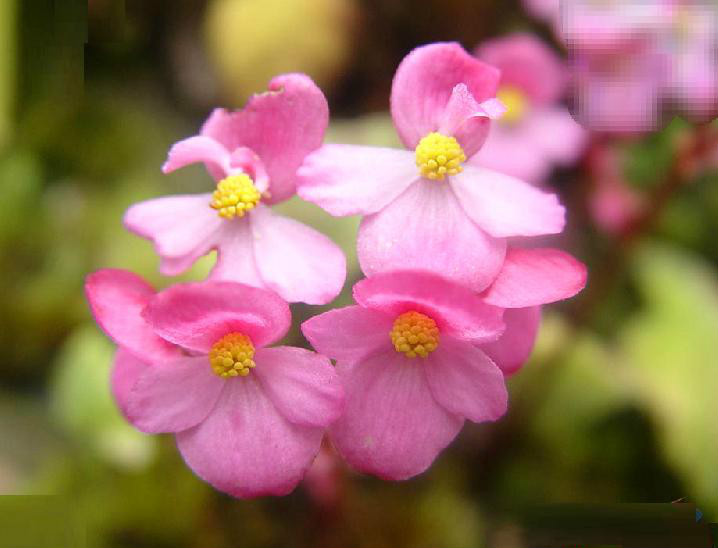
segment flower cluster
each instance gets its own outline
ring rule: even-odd
[[[557,0],[523,0],[529,12],[550,22],[558,39],[564,43],[569,51],[573,70],[576,114],[585,126],[594,130],[618,133],[633,133],[653,131],[672,118],[664,114],[678,114],[698,123],[712,120],[718,111],[718,78],[715,68],[718,57],[718,11],[714,3],[691,0],[625,0],[621,2],[598,2],[587,0],[577,0],[560,4]]]
[[[176,275],[213,249],[218,259],[208,281],[175,285],[158,293],[134,273],[104,269],[87,277],[86,292],[96,321],[118,346],[111,382],[114,396],[125,417],[144,433],[174,432],[179,450],[191,470],[218,489],[239,497],[286,494],[294,488],[319,452],[325,432],[337,452],[355,469],[387,479],[406,479],[424,471],[459,432],[464,422],[497,421],[507,410],[506,376],[518,371],[530,354],[540,320],[540,305],[574,296],[585,285],[585,266],[559,249],[525,247],[530,237],[556,234],[563,229],[565,212],[556,197],[512,176],[492,171],[473,159],[486,141],[490,124],[507,110],[497,98],[500,71],[471,55],[453,42],[418,47],[403,60],[394,76],[390,112],[406,150],[322,144],[329,108],[320,90],[304,74],[278,76],[240,112],[214,111],[197,135],[174,144],[162,171],[167,173],[191,163],[202,162],[217,185],[211,193],[158,198],[131,206],[125,217],[126,228],[154,242],[164,275]],[[292,322],[287,302],[326,304],[340,292],[345,280],[345,256],[327,237],[291,219],[274,214],[270,206],[296,194],[337,216],[362,214],[356,250],[365,277],[352,288],[356,304],[313,316],[301,329],[315,350],[270,345],[286,334]]]

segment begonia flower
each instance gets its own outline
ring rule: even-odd
[[[559,103],[565,95],[568,78],[567,68],[557,54],[536,36],[524,33],[518,33],[487,41],[477,47],[474,53],[477,57],[501,70],[501,77],[497,96],[507,108],[506,112],[493,126],[484,145],[469,163],[489,168],[535,184],[544,183],[554,165],[566,166],[576,161],[585,146],[587,134],[573,119],[567,108]]]
[[[138,276],[127,271],[107,269],[88,276],[85,291],[97,323],[118,346],[111,378],[113,394],[123,414],[139,430],[149,433],[175,433],[178,448],[187,465],[201,478],[222,491],[237,497],[287,494],[298,484],[319,450],[325,428],[340,415],[343,405],[343,388],[329,359],[308,350],[284,346],[266,347],[286,334],[291,322],[288,305],[273,292],[233,282],[217,281],[177,285],[158,293]]]
[[[330,430],[330,439],[341,456],[355,469],[387,479],[406,479],[424,471],[460,431],[465,418],[477,422],[496,420],[506,412],[507,394],[502,371],[475,344],[494,341],[503,333],[502,309],[485,304],[475,292],[426,271],[403,271],[380,274],[357,282],[353,291],[357,305],[331,310],[302,323],[302,332],[317,351],[337,361],[336,369],[345,387],[346,403],[345,412]]]
[[[541,317],[541,306],[572,297],[582,290],[586,284],[587,274],[585,265],[561,250],[549,248],[538,248],[528,249],[512,247],[507,250],[505,262],[495,281],[481,296],[485,303],[505,309],[503,317],[506,329],[497,340],[483,344],[479,347],[495,362],[505,375],[511,375],[519,371],[529,357],[534,345]]]
[[[395,480],[405,479],[425,471],[437,456],[457,435],[466,419],[475,422],[496,421],[507,409],[507,394],[503,378],[518,371],[530,354],[538,329],[541,305],[575,295],[585,284],[586,268],[566,253],[551,249],[512,249],[508,252],[504,267],[491,287],[481,295],[428,271],[401,271],[379,274],[359,282],[354,287],[355,305],[329,311],[302,323],[302,331],[317,351],[337,361],[337,371],[345,386],[346,406],[343,416],[330,428],[330,437],[336,449],[351,466],[360,471]]]
[[[335,144],[325,145],[307,157],[299,171],[298,194],[336,216],[365,214],[360,226],[357,246],[360,266],[367,276],[394,269],[425,269],[439,271],[445,276],[474,290],[481,291],[489,285],[501,267],[508,237],[559,233],[564,227],[564,210],[554,195],[543,192],[517,179],[467,162],[480,148],[488,135],[490,118],[498,116],[505,110],[495,98],[499,80],[499,71],[468,54],[459,44],[438,43],[417,48],[404,58],[395,74],[391,95],[391,111],[395,127],[403,143],[409,150]]]
[[[269,83],[269,91],[253,96],[245,108],[235,112],[215,108],[198,135],[178,142],[171,149],[162,170],[165,174],[192,163],[203,162],[218,184],[213,193],[164,197],[141,202],[129,208],[124,219],[125,226],[133,232],[152,241],[161,259],[160,271],[166,275],[177,275],[213,249],[217,249],[217,262],[211,274],[212,279],[236,281],[273,290],[289,302],[301,301],[311,304],[325,304],[334,298],[342,288],[346,273],[345,258],[341,250],[326,236],[295,220],[272,213],[270,206],[295,194],[295,174],[306,155],[321,145],[328,122],[328,106],[322,93],[307,76],[299,74],[277,76]]]

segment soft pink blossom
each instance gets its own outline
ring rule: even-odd
[[[340,415],[343,405],[343,390],[332,364],[322,356],[303,349],[283,346],[267,348],[287,333],[291,320],[288,304],[272,292],[238,283],[219,281],[178,285],[157,293],[138,276],[123,270],[101,270],[87,277],[86,293],[97,323],[118,346],[112,375],[112,392],[122,412],[133,425],[145,433],[175,433],[178,447],[186,463],[197,475],[220,490],[238,497],[287,494],[295,487],[319,451],[324,429]],[[252,344],[253,364],[245,376],[223,361],[224,378],[215,369],[218,364],[209,357],[227,338],[241,335]]]
[[[643,210],[645,206],[645,200],[643,196],[630,186],[623,173],[620,151],[614,147],[597,145],[593,147],[588,159],[589,170],[593,178],[593,184],[590,190],[588,208],[594,222],[598,228],[609,234],[616,235],[627,229]]]
[[[574,295],[585,284],[585,267],[570,256],[557,250],[529,250],[511,249],[495,283],[481,295],[428,271],[396,271],[375,275],[354,285],[355,305],[329,311],[304,322],[301,330],[317,351],[337,361],[337,370],[345,387],[346,405],[344,414],[330,429],[331,440],[344,459],[357,470],[388,479],[405,479],[423,472],[458,433],[466,419],[476,422],[495,421],[505,413],[508,399],[503,376],[517,372],[530,353],[539,323],[539,305]],[[410,319],[417,324],[416,338],[408,347],[396,346],[406,343],[396,339],[398,326]],[[426,329],[427,322],[436,328],[438,335]]]
[[[324,304],[333,299],[340,291],[345,279],[345,259],[343,253],[328,237],[296,221],[273,213],[268,206],[291,197],[295,192],[296,171],[308,153],[320,146],[328,121],[328,107],[323,94],[306,75],[291,74],[275,77],[269,84],[269,91],[254,96],[243,110],[231,112],[216,108],[204,124],[199,135],[178,142],[171,149],[162,170],[167,173],[196,162],[204,162],[209,172],[218,182],[239,175],[248,176],[260,202],[241,216],[223,218],[209,205],[214,199],[212,193],[163,197],[135,204],[126,213],[124,223],[128,229],[152,241],[161,259],[160,271],[166,275],[176,275],[187,269],[200,257],[216,248],[218,259],[210,278],[235,281],[273,290],[289,302],[302,301],[311,304]]]
[[[565,3],[559,35],[568,48],[574,73],[575,113],[581,123],[593,130],[614,132],[635,133],[656,130],[676,112],[695,121],[706,121],[714,117],[718,106],[718,77],[715,70],[718,50],[716,27],[717,8],[706,3],[677,0],[661,0],[618,2],[595,2],[582,0]]]
[[[418,167],[420,153],[436,149],[424,145],[434,136],[444,144],[454,138],[467,161],[481,148],[489,131],[490,118],[501,114],[504,108],[494,99],[499,81],[499,71],[473,57],[456,43],[437,43],[418,48],[405,57],[395,74],[391,96],[391,111],[395,127],[407,150],[347,145],[325,145],[309,156],[299,171],[298,192],[302,198],[316,203],[333,215],[364,215],[358,235],[358,257],[363,273],[370,275],[393,269],[417,269],[440,270],[442,274],[477,291],[485,289],[497,274],[503,262],[507,237],[559,233],[564,225],[564,210],[555,195],[542,192],[518,179],[467,163],[459,172],[427,173]],[[429,173],[438,178],[430,181]]]
[[[470,163],[492,169],[536,184],[544,182],[554,165],[565,166],[575,162],[584,149],[588,134],[574,121],[567,108],[560,103],[564,97],[569,75],[563,60],[536,36],[525,33],[517,33],[479,44],[474,53],[478,58],[500,69],[501,73],[498,95],[500,99],[504,99],[509,111],[494,124],[483,147],[472,159]]]

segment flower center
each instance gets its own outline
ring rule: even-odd
[[[247,376],[251,369],[255,367],[253,359],[255,350],[251,341],[246,335],[236,332],[232,332],[219,339],[212,347],[209,353],[210,364],[214,373],[220,377],[224,378],[228,378],[240,376]]]
[[[499,121],[503,122],[513,124],[519,121],[524,117],[528,110],[529,104],[526,94],[518,88],[511,86],[502,86],[497,93],[497,97],[507,109]]]
[[[236,217],[243,217],[246,212],[254,208],[260,201],[261,195],[253,183],[252,179],[245,174],[227,176],[219,182],[216,189],[213,194],[213,199],[209,206],[217,210],[219,216],[225,219],[232,219]]]
[[[437,132],[432,132],[421,139],[415,150],[416,164],[423,176],[433,180],[443,180],[446,175],[455,175],[463,170],[461,163],[466,160],[465,153],[455,138],[443,135]]]
[[[393,325],[390,335],[393,344],[396,351],[404,354],[410,358],[414,358],[418,356],[425,358],[438,347],[439,341],[439,331],[435,321],[431,318],[421,313],[414,311],[410,311],[402,314],[397,317]]]

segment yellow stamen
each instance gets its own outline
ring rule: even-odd
[[[438,347],[439,341],[439,331],[435,321],[431,318],[421,313],[414,311],[410,311],[402,314],[397,317],[393,325],[390,335],[393,344],[396,351],[404,354],[410,358],[414,358],[418,356],[425,358]]]
[[[213,199],[209,206],[217,210],[220,217],[227,219],[232,219],[236,217],[243,217],[247,211],[251,210],[259,203],[261,196],[259,192],[254,185],[252,179],[245,174],[229,176],[219,182],[216,189],[213,194]]]
[[[251,369],[255,367],[253,359],[255,350],[251,341],[245,334],[234,332],[226,335],[217,341],[212,347],[209,353],[210,364],[214,373],[220,377],[225,378],[230,378],[240,376],[244,377],[248,375]]]
[[[503,103],[506,108],[505,112],[499,120],[502,122],[513,124],[523,119],[527,112],[529,107],[528,99],[525,93],[521,90],[512,86],[502,86],[497,93],[497,98]]]
[[[415,150],[416,164],[423,176],[433,180],[443,180],[446,175],[455,175],[463,170],[461,163],[465,161],[466,157],[462,148],[454,137],[446,136],[433,131],[421,139]]]

